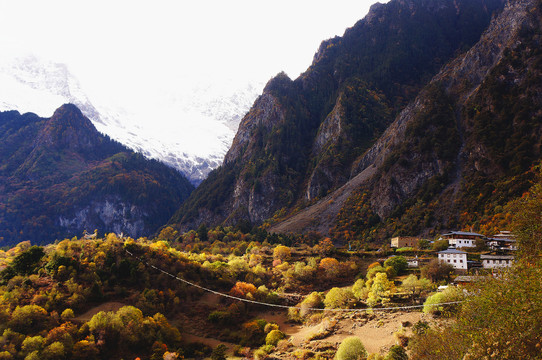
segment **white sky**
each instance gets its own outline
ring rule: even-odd
[[[204,78],[219,82],[224,78],[265,82],[283,69],[294,79],[308,67],[321,41],[340,34],[365,15],[374,0],[274,0],[270,1],[248,0],[157,0],[153,1],[121,0],[92,0],[88,1],[68,0],[0,0],[0,46],[4,49],[16,48],[66,64],[93,98],[99,97],[106,100],[138,105],[148,96],[159,91],[169,92]]]

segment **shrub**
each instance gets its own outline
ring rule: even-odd
[[[275,329],[276,330],[272,330],[267,334],[266,339],[266,345],[269,345],[276,346],[280,340],[284,339],[286,336],[282,331]]]
[[[74,318],[74,313],[72,309],[68,308],[61,313],[61,319],[65,321],[69,320],[73,318]]]
[[[23,342],[22,345],[21,349],[24,354],[28,354],[35,351],[41,351],[43,348],[45,343],[45,339],[41,336],[37,335],[39,336],[30,337],[26,337]]]
[[[404,348],[400,346],[396,345],[395,345],[390,348],[390,349],[384,360],[408,360],[408,357]]]
[[[443,291],[444,292],[439,292],[432,295],[427,298],[424,304],[423,312],[431,314],[440,314],[442,313],[447,316],[459,308],[459,304],[437,305],[438,304],[459,301],[463,299],[464,295],[461,289],[456,287],[450,286]]]
[[[315,292],[313,292],[310,294],[301,302],[300,307],[300,311],[299,313],[301,317],[302,317],[306,316],[308,312],[310,312],[309,308],[310,309],[319,309],[323,307],[324,305],[324,301],[322,297],[321,293]]]
[[[416,250],[412,247],[404,247],[396,249],[396,252],[400,253],[405,252],[412,252]]]
[[[365,281],[362,279],[358,279],[354,284],[352,288],[352,291],[355,297],[359,300],[364,300],[367,298],[368,294],[368,290],[365,285]]]
[[[373,278],[379,273],[384,273],[386,272],[385,268],[380,265],[378,265],[369,268],[367,273],[366,275],[366,279],[369,280]]]
[[[282,261],[287,260],[291,257],[291,249],[288,247],[283,245],[279,245],[274,249],[273,254],[274,259],[277,259]]]
[[[229,294],[236,297],[253,299],[255,294],[257,293],[257,288],[252,284],[238,281],[230,291]]]
[[[422,277],[429,279],[434,282],[437,282],[443,280],[449,279],[451,275],[454,271],[453,265],[443,262],[442,262],[437,259],[433,259],[425,266],[421,268],[421,273]]]
[[[212,323],[224,325],[229,323],[232,319],[232,315],[229,311],[225,311],[216,310],[211,312],[208,316],[208,321]]]
[[[400,275],[404,273],[407,269],[408,268],[408,264],[406,258],[402,256],[395,256],[388,258],[384,263],[384,267],[387,268],[385,267],[391,266],[394,270],[396,274],[396,275]]]
[[[266,358],[269,353],[273,350],[273,347],[268,345],[263,345],[265,346],[261,346],[259,349],[255,350],[253,356],[255,360],[262,360]]]
[[[326,294],[324,301],[326,308],[346,308],[352,303],[354,299],[354,295],[352,291],[353,290],[335,287]]]
[[[213,360],[226,360],[226,354],[227,348],[224,344],[220,344],[212,351],[211,358]]]
[[[344,339],[339,346],[335,356],[335,360],[367,360],[367,352],[362,342],[358,337],[353,336]]]
[[[413,326],[412,330],[414,334],[419,335],[426,333],[429,328],[429,326],[427,322],[420,320]]]
[[[447,240],[438,240],[434,242],[433,243],[431,247],[434,250],[438,252],[438,251],[442,251],[448,249],[449,245],[449,241]]]
[[[48,314],[46,310],[41,307],[37,305],[26,305],[21,307],[17,306],[13,312],[9,324],[12,329],[16,331],[24,333],[31,332],[36,332],[44,328],[45,328]]]

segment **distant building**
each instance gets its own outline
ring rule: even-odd
[[[494,269],[511,267],[514,260],[514,256],[510,255],[481,255],[480,257],[484,269]]]
[[[446,234],[441,235],[440,239],[444,239],[448,241],[449,246],[453,246],[457,248],[464,247],[476,247],[476,240],[485,238],[485,236],[477,233],[471,232],[454,231]]]
[[[419,267],[419,261],[417,257],[417,256],[414,258],[408,258],[407,261],[407,266],[410,268],[415,268]]]
[[[395,237],[391,239],[391,247],[395,248],[412,247],[418,247],[420,239],[416,237],[407,237],[402,236],[398,237]]]
[[[515,235],[508,231],[500,231],[500,233],[494,235],[486,240],[486,243],[492,251],[513,251],[517,250]]]
[[[462,270],[468,270],[467,261],[467,253],[463,251],[458,250],[454,248],[450,248],[443,251],[438,252],[438,257],[439,261],[448,263],[452,265],[455,269]]]
[[[460,285],[466,285],[486,280],[489,278],[486,276],[457,276],[454,280],[453,284]]]

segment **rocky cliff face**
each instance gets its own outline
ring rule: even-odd
[[[0,206],[0,245],[10,245],[25,240],[43,244],[67,237],[79,236],[84,231],[116,232],[135,237],[149,235],[165,222],[193,189],[188,180],[174,170],[158,162],[147,160],[97,132],[92,123],[74,105],[66,104],[57,110],[51,118],[40,118],[33,114],[22,115],[15,111],[0,113]]]
[[[330,229],[327,221],[316,221],[304,227],[296,226],[296,219],[302,220],[318,208],[318,217],[335,218],[334,231],[336,238],[344,240],[355,238],[368,240],[396,235],[418,234],[476,224],[482,229],[494,232],[495,221],[506,218],[501,208],[528,188],[532,167],[541,160],[542,100],[539,94],[542,89],[542,56],[541,45],[542,4],[535,0],[510,1],[473,47],[447,64],[400,114],[372,146],[353,163],[350,182],[345,185],[352,193],[347,200],[341,191],[331,194],[325,199],[288,220],[290,225],[278,224],[273,229],[284,232],[314,230],[326,232]],[[334,204],[322,210],[326,202]],[[378,216],[377,226],[373,220]]]
[[[265,88],[263,93],[255,102],[248,114],[242,119],[232,145],[226,155],[224,161],[226,163],[230,163],[238,159],[242,159],[244,154],[245,157],[252,152],[255,151],[254,146],[260,141],[263,134],[270,132],[274,127],[284,121],[285,115],[277,99]]]
[[[487,26],[494,11],[502,8],[503,0],[450,1],[393,0],[386,4],[373,7],[369,15],[339,37],[323,42],[306,72],[293,81],[281,74],[270,82],[247,116],[242,121],[237,135],[226,157],[225,165],[209,177],[172,219],[171,223],[181,223],[183,227],[192,227],[204,222],[211,224],[243,219],[258,223],[282,209],[300,208],[323,197],[342,186],[352,177],[373,163],[371,155],[384,164],[387,154],[394,151],[382,140],[378,140],[393,121],[394,115],[412,101],[423,87],[454,54],[473,45]],[[423,163],[418,166],[421,173],[391,187],[382,186],[381,193],[394,200],[377,211],[383,215],[389,213],[398,201],[418,187],[435,172],[444,173],[452,160],[442,161],[439,157],[424,154]],[[453,130],[453,113],[431,131],[431,136],[439,137]],[[425,122],[431,122],[431,112],[416,110],[414,104],[405,108],[418,112]],[[405,160],[417,164],[418,158],[413,157]],[[394,138],[390,129],[384,137]],[[445,103],[438,103],[438,107],[450,106]]]
[[[55,224],[64,229],[66,233],[70,233],[80,235],[81,229],[85,229],[91,232],[95,229],[108,230],[117,234],[125,234],[135,238],[148,235],[149,231],[146,225],[146,221],[149,215],[144,208],[125,201],[119,196],[106,196],[105,199],[97,200],[92,200],[89,204],[79,208],[73,213],[59,216],[54,220]]]
[[[470,169],[465,168],[465,163],[480,164],[485,157],[487,166],[486,172],[495,173],[494,165],[488,160],[487,151],[469,128],[465,114],[465,106],[480,106],[480,94],[485,84],[494,75],[490,72],[504,61],[504,51],[518,48],[524,40],[520,39],[520,32],[536,29],[537,24],[529,14],[533,11],[535,2],[531,1],[516,1],[507,4],[502,13],[491,24],[478,43],[468,51],[451,62],[438,74],[410,106],[405,109],[394,123],[368,152],[358,162],[364,165],[356,167],[355,172],[361,172],[368,166],[376,166],[383,169],[380,179],[373,184],[373,194],[371,202],[378,215],[384,218],[389,216],[394,209],[410,197],[432,178],[445,176],[451,186],[459,186],[465,171],[469,173],[484,171],[479,164]],[[425,155],[423,151],[416,153],[415,139],[411,135],[419,135],[411,131],[423,117],[428,115],[428,111],[436,111],[440,119],[448,118],[448,125],[440,135],[451,137],[458,142],[445,145],[451,154],[447,157],[436,151],[434,139],[430,149],[431,156]],[[443,99],[447,99],[441,108],[435,108],[435,104]],[[437,121],[431,121],[425,130],[426,134]],[[383,165],[384,161],[394,162],[387,170]],[[517,75],[512,81],[518,83],[525,81]],[[407,155],[405,144],[413,145]],[[401,165],[406,161],[410,164],[416,164],[415,167]],[[403,163],[394,158],[398,154]],[[525,76],[529,71],[523,71]]]

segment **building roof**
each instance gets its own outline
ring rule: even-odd
[[[509,260],[513,260],[515,256],[511,255],[482,255],[479,257],[483,260],[484,259],[493,260],[500,259]]]
[[[493,237],[500,238],[513,238],[516,236],[510,231],[500,231],[500,233],[498,234],[493,235]]]
[[[489,277],[486,276],[457,276],[454,280],[454,282],[473,282],[485,280]]]
[[[440,251],[437,253],[442,254],[440,253],[447,254],[467,254],[466,252],[458,250],[454,248],[449,248],[446,250]]]
[[[484,235],[478,233],[470,232],[456,231],[452,231],[452,232],[445,234],[441,235],[443,236],[458,235],[464,235],[475,236],[484,237]]]
[[[505,242],[509,242],[512,243],[517,241],[515,239],[505,238],[489,238],[486,240],[491,241]]]

